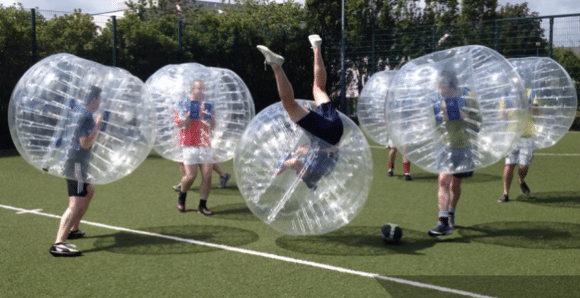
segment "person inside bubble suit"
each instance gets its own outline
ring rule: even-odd
[[[317,107],[316,111],[312,111],[301,105],[295,100],[292,86],[281,66],[284,61],[283,57],[274,53],[269,49],[262,45],[257,46],[258,50],[265,56],[265,63],[269,63],[275,75],[279,95],[283,106],[291,121],[297,124],[305,130],[311,139],[310,147],[301,146],[282,160],[273,175],[274,178],[290,167],[300,174],[306,164],[307,167],[301,178],[311,190],[316,190],[318,181],[332,171],[338,162],[339,154],[337,145],[340,141],[344,131],[344,127],[336,108],[325,91],[327,76],[322,56],[321,46],[322,40],[319,35],[310,35],[309,39],[314,53],[314,73],[313,94],[315,103]]]
[[[202,179],[199,192],[200,194],[200,199],[197,212],[210,217],[213,213],[207,206],[207,201],[211,189],[212,169],[211,132],[215,124],[213,105],[205,100],[205,83],[200,80],[195,80],[192,85],[188,96],[178,103],[178,108],[175,114],[177,127],[180,128],[180,143],[185,171],[181,181],[177,201],[177,207],[180,212],[186,212],[185,205],[187,192],[195,180],[197,175],[197,168],[200,168]]]
[[[95,121],[92,114],[99,108],[101,100],[101,95],[102,89],[93,85],[90,89],[84,106],[77,104],[72,99],[70,102],[70,108],[75,109],[80,113],[75,113],[75,117],[71,121],[71,125],[77,124],[74,132],[73,143],[69,151],[66,156],[65,167],[65,176],[68,177],[67,182],[67,186],[69,197],[69,204],[67,209],[61,219],[55,242],[51,247],[50,252],[53,256],[78,256],[82,253],[77,250],[75,246],[66,242],[67,239],[75,239],[84,237],[85,233],[79,229],[79,223],[86,212],[90,202],[94,194],[94,186],[87,181],[89,163],[91,156],[91,148],[100,129],[103,123],[103,115],[98,115]]]
[[[518,183],[523,194],[529,197],[531,195],[530,190],[525,180],[534,155],[534,139],[536,135],[536,125],[533,116],[538,114],[539,97],[536,91],[530,88],[526,88],[526,95],[528,99],[529,106],[529,112],[524,124],[524,130],[515,148],[506,155],[505,160],[505,165],[503,173],[503,194],[498,200],[499,204],[509,202],[509,190],[513,179],[513,175],[516,165],[518,166]],[[513,105],[512,100],[515,100],[510,96],[505,96],[500,103],[500,117],[504,119],[512,118],[515,111],[508,111]]]
[[[438,184],[438,206],[439,212],[437,226],[429,231],[428,235],[433,236],[451,235],[453,231],[455,216],[455,209],[461,193],[461,179],[472,177],[474,168],[470,137],[474,135],[468,131],[477,131],[477,128],[470,124],[470,121],[466,121],[468,114],[466,107],[472,104],[473,96],[468,88],[460,88],[456,73],[449,69],[445,69],[440,72],[437,81],[437,93],[432,102],[437,129],[440,133],[441,139],[438,149],[436,163],[439,171]],[[475,115],[469,115],[471,119]]]

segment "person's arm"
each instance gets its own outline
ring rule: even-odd
[[[83,149],[88,150],[93,144],[95,140],[97,134],[101,127],[103,120],[103,115],[99,115],[96,120],[95,126],[93,128],[88,135],[89,136],[82,136],[79,138],[79,142]]]

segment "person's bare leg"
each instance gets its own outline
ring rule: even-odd
[[[295,101],[293,89],[291,84],[281,66],[284,61],[284,58],[274,53],[265,46],[259,45],[257,47],[264,56],[266,60],[266,63],[270,64],[274,72],[278,91],[282,104],[292,122],[297,122],[309,113],[308,109],[302,106]]]
[[[325,89],[326,87],[327,74],[322,57],[321,47],[319,46],[317,47],[313,47],[314,57],[314,73],[313,94],[316,105],[318,106],[331,101]]]
[[[513,178],[513,174],[515,167],[515,165],[506,165],[504,168],[503,178],[504,190],[503,194],[508,195],[509,195],[509,192],[510,188]]]
[[[66,242],[69,233],[74,223],[80,221],[81,215],[81,210],[88,208],[90,200],[85,197],[70,196],[69,199],[69,205],[67,209],[64,213],[61,218],[60,224],[55,243],[61,243]]]
[[[71,231],[75,231],[79,230],[79,225],[87,210],[91,200],[94,194],[94,185],[90,184],[87,187],[87,195],[84,197],[87,199],[86,206],[85,206],[79,211],[79,215],[77,219],[73,224],[70,230]]]
[[[287,112],[291,120],[296,123],[310,112],[307,109],[296,102],[294,96],[293,89],[291,84],[287,78],[282,68],[278,64],[270,63],[271,66],[274,72],[276,80],[278,92],[283,106]]]

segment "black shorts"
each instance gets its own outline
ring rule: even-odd
[[[71,180],[67,179],[68,196],[72,196],[83,197],[87,196],[88,192],[88,183],[79,183],[79,182],[75,180]]]
[[[344,130],[343,124],[337,111],[333,104],[330,102],[318,106],[316,112],[312,111],[296,123],[308,132],[331,145],[335,145],[339,143],[342,137]]]

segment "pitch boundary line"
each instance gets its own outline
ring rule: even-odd
[[[386,276],[375,273],[371,273],[320,263],[272,254],[224,245],[184,238],[167,235],[115,226],[82,220],[81,223],[97,227],[136,234],[160,238],[210,247],[228,251],[261,257],[297,264],[343,273],[382,280],[428,289],[476,298],[491,298],[494,296],[488,296],[475,293],[418,282]],[[41,209],[34,209],[30,210],[6,205],[0,204],[0,208],[16,211],[16,214],[32,214],[59,219],[62,216],[41,212]]]

